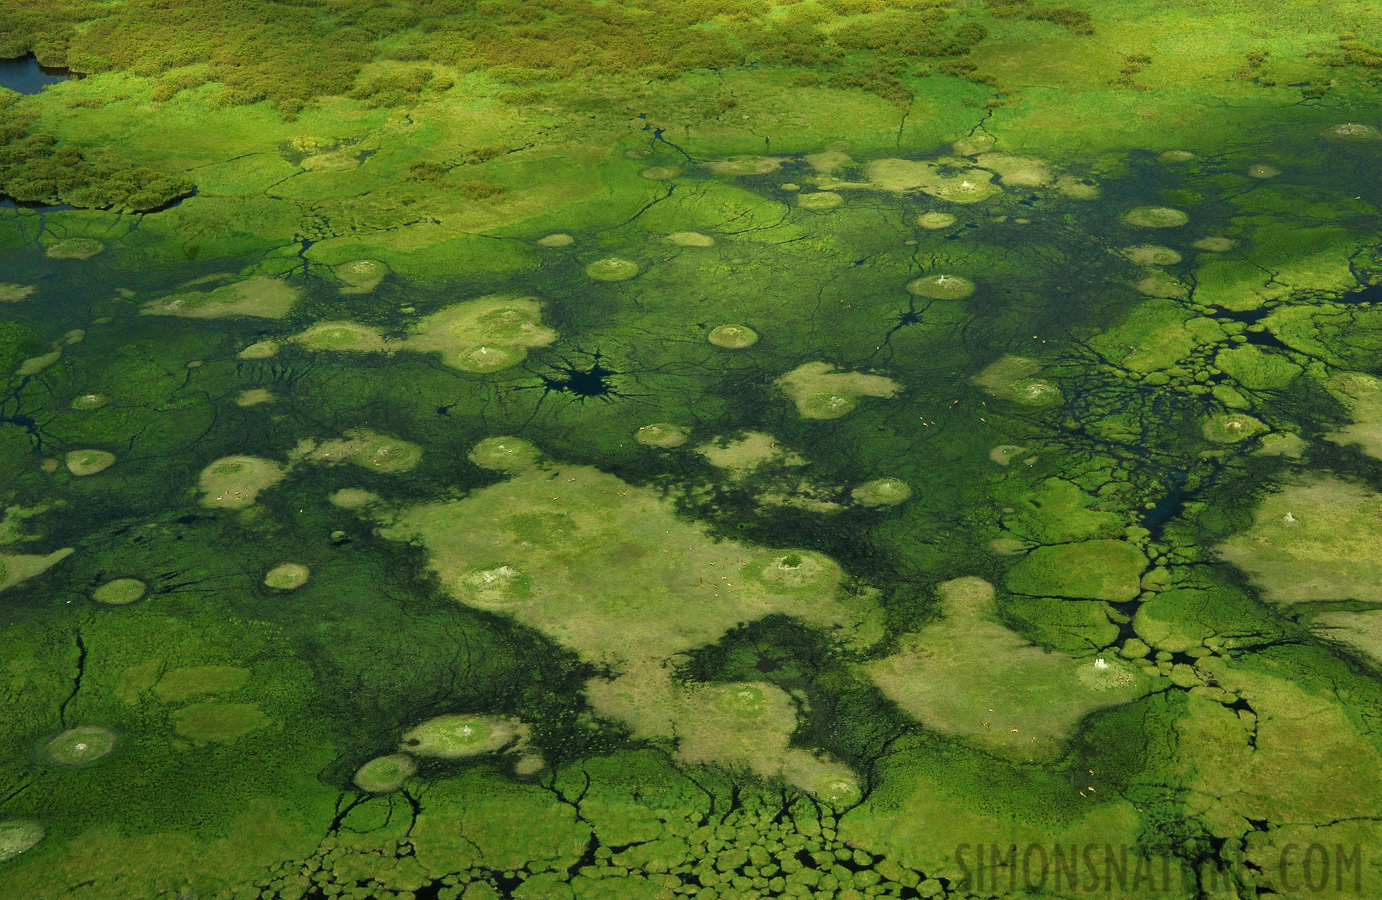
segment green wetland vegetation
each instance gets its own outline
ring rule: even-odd
[[[0,897],[108,900],[676,900],[923,898],[1382,896],[1382,9],[1354,0],[1194,3],[1010,0],[36,0],[0,3],[0,637]]]

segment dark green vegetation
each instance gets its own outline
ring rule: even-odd
[[[1287,846],[1362,847],[1360,897],[1382,892],[1373,857],[1381,844],[1382,488],[1382,110],[1375,105],[1382,11],[1353,3],[1247,3],[1192,14],[1153,4],[859,0],[747,2],[49,0],[0,8],[1,49],[84,74],[29,97],[0,92],[0,194],[68,209],[0,208],[0,896],[412,900],[1025,896],[1021,872],[958,847],[1110,844],[1154,860],[1162,896],[1268,897],[1304,874],[1278,865]]]

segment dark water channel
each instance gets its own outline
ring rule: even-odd
[[[48,86],[69,79],[72,75],[65,69],[41,66],[32,54],[24,57],[9,59],[0,59],[0,87],[24,94],[37,94]]]

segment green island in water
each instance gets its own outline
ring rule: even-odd
[[[1196,900],[1382,896],[1382,4],[1353,0],[0,0],[0,900],[676,900],[1151,897]]]

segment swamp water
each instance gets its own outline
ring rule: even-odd
[[[5,735],[0,767],[0,881],[15,896],[61,896],[61,885],[89,884],[88,897],[541,897],[976,896],[1008,874],[959,850],[982,843],[1123,844],[1175,871],[1167,896],[1199,896],[1206,878],[1255,879],[1220,851],[1230,841],[1260,863],[1289,841],[1365,842],[1375,835],[1381,750],[1323,684],[1377,707],[1382,487],[1382,308],[1377,307],[1381,141],[1340,138],[1338,116],[1310,109],[1283,124],[1272,143],[1197,154],[1138,152],[1053,163],[998,152],[979,138],[919,155],[827,153],[692,161],[664,140],[633,146],[613,166],[647,195],[620,223],[493,236],[497,263],[447,277],[397,273],[377,259],[312,256],[351,227],[324,216],[319,231],[262,254],[207,253],[219,236],[163,225],[176,212],[72,218],[12,209],[0,272],[0,571]]]

